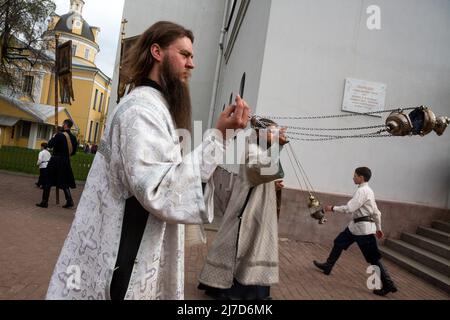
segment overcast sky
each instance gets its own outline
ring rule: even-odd
[[[98,42],[100,48],[100,52],[97,56],[95,61],[98,68],[102,70],[106,75],[112,78],[118,42],[120,31],[123,7],[124,0],[84,0],[85,4],[83,8],[83,17],[89,24],[91,26],[100,27],[100,32]],[[59,16],[69,12],[70,4],[70,0],[54,0],[56,7],[56,12]]]

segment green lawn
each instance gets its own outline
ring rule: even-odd
[[[26,148],[10,147],[2,147],[0,150],[0,169],[4,170],[27,173],[37,175],[39,175],[39,169],[36,163],[38,158],[39,150],[31,150]],[[79,181],[85,181],[89,172],[94,156],[93,154],[86,154],[80,150],[71,158],[71,164],[75,179]]]

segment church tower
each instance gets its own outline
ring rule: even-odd
[[[100,28],[90,26],[86,20],[82,17],[83,9],[85,2],[82,0],[70,0],[70,7],[69,12],[61,16],[55,15],[57,14],[52,15],[52,19],[48,25],[47,38],[51,44],[55,33],[60,35],[60,43],[64,43],[65,41],[72,40],[72,52],[74,63],[78,62],[86,65],[95,67],[95,59],[100,50],[97,42]]]
[[[69,12],[71,15],[72,21],[69,21],[69,24],[71,24],[71,29],[72,33],[80,35],[82,34],[83,23],[82,12],[84,4],[84,0],[71,0],[70,3],[70,8]]]
[[[70,3],[70,8],[69,12],[74,12],[80,14],[78,15],[82,15],[82,12],[84,4],[85,4],[83,0],[71,0]]]
[[[70,7],[67,13],[62,15],[52,14],[45,37],[48,42],[48,47],[49,51],[54,51],[55,35],[59,35],[59,45],[72,40],[72,78],[75,100],[72,104],[64,106],[71,112],[74,121],[80,129],[77,137],[80,141],[92,144],[98,144],[104,129],[106,114],[111,88],[111,79],[107,76],[96,66],[95,61],[96,57],[100,50],[98,43],[98,36],[100,28],[90,26],[87,21],[83,18],[83,9],[85,4],[90,5],[86,0],[65,0],[70,2]],[[49,98],[45,103],[52,104],[52,98]],[[53,88],[53,83],[49,88]],[[96,0],[89,0],[93,2]]]

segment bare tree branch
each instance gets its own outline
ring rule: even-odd
[[[0,90],[5,87],[15,92],[21,89],[20,84],[21,74],[25,71],[30,70],[39,63],[50,69],[54,61],[44,54],[45,46],[42,39],[42,34],[44,30],[44,24],[46,20],[54,11],[56,7],[53,0],[0,0]]]

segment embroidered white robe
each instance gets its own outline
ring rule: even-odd
[[[199,224],[211,222],[213,216],[212,207],[213,181],[211,177],[216,167],[211,150],[223,154],[223,144],[221,137],[212,133],[206,137],[201,145],[190,154],[182,156],[178,137],[165,100],[159,91],[150,87],[138,87],[122,100],[109,119],[107,128],[87,179],[74,220],[55,267],[47,293],[47,299],[110,299],[110,286],[119,246],[126,199],[134,196],[149,213],[148,219],[130,280],[125,299],[184,299],[184,224]],[[201,182],[207,183],[204,197]],[[201,154],[204,161],[199,163]]]
[[[278,283],[279,278],[278,251],[278,234],[275,185],[273,181],[281,178],[285,175],[277,159],[272,159],[276,164],[276,170],[268,174],[263,171],[269,165],[271,149],[265,151],[255,144],[250,144],[245,164],[239,166],[239,174],[232,173],[232,193],[224,213],[222,223],[212,245],[208,252],[207,257],[199,277],[200,282],[212,287],[226,289],[232,286],[234,278],[242,284],[247,285],[263,285],[268,286]],[[248,202],[242,215],[242,220],[239,228],[239,216],[244,205],[249,191],[253,187]]]

